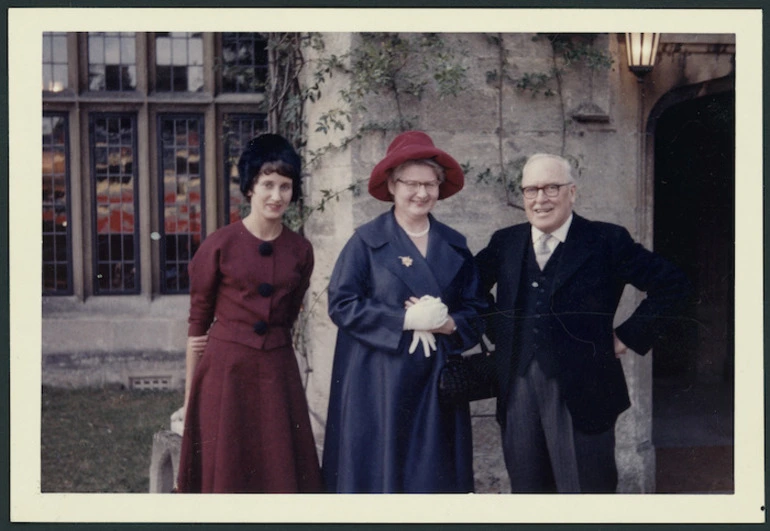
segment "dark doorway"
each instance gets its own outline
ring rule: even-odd
[[[659,117],[655,132],[655,190],[654,249],[673,261],[686,272],[694,287],[694,296],[688,311],[689,320],[677,323],[667,338],[654,348],[653,373],[655,378],[692,383],[701,382],[733,381],[734,251],[734,161],[735,99],[733,91],[690,100],[671,107]]]
[[[680,266],[692,282],[694,293],[684,319],[675,322],[667,336],[653,347],[653,443],[656,448],[656,492],[733,492],[734,292],[735,263],[734,242],[734,173],[735,92],[731,91],[707,95],[670,106],[659,115],[654,131],[655,141],[654,249]]]

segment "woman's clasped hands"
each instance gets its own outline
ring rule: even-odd
[[[440,299],[426,294],[420,298],[412,297],[405,302],[406,311],[403,328],[405,330],[413,330],[413,339],[408,351],[411,355],[416,350],[418,343],[421,343],[426,357],[430,357],[431,350],[436,350],[435,335],[431,332],[444,326],[451,318],[448,314],[448,308]]]

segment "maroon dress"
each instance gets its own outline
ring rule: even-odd
[[[195,371],[186,412],[177,487],[179,492],[268,493],[321,492],[321,475],[304,392],[291,340],[291,328],[298,315],[314,264],[312,247],[306,239],[286,228],[274,242],[264,242],[250,233],[240,221],[220,229],[206,238],[190,262],[191,298],[188,336],[209,335],[207,345]]]

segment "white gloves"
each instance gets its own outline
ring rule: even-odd
[[[430,357],[431,349],[436,351],[436,344],[434,335],[431,332],[415,330],[413,333],[413,338],[408,351],[412,355],[417,348],[418,342],[422,343],[425,357]]]
[[[427,295],[420,298],[418,302],[407,308],[403,326],[403,330],[432,330],[440,327],[448,320],[448,308],[440,299]]]
[[[430,357],[431,350],[436,350],[436,343],[434,335],[429,331],[440,327],[445,324],[448,319],[448,307],[438,298],[427,295],[420,298],[418,302],[407,308],[403,326],[403,330],[414,330],[413,337],[408,353],[411,354],[416,350],[418,343],[422,344],[425,357]]]

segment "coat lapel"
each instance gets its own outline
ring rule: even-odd
[[[513,231],[510,235],[508,241],[503,242],[504,248],[501,263],[504,268],[500,273],[498,278],[511,288],[511,300],[515,301],[518,293],[524,260],[528,251],[527,246],[531,244],[531,229],[529,223],[520,226],[520,230]]]
[[[574,213],[572,225],[570,227],[566,241],[561,245],[564,245],[554,279],[552,286],[552,292],[556,291],[564,285],[584,263],[594,251],[596,240],[593,234],[589,229],[588,221]]]
[[[408,237],[398,226],[391,211],[383,215],[380,235],[382,244],[374,253],[380,265],[387,269],[403,282],[414,296],[420,297],[427,294],[439,297],[441,293],[441,289],[428,263]]]
[[[432,227],[430,234],[426,262],[429,267],[430,274],[435,280],[441,292],[454,281],[465,260],[458,247],[465,248],[465,241],[455,233],[449,231],[447,227],[440,223],[430,216]]]
[[[428,264],[411,241],[403,241],[403,237],[399,236],[393,240],[382,249],[382,264],[405,284],[414,296],[420,297],[427,294],[439,297],[441,290]]]

